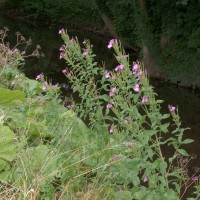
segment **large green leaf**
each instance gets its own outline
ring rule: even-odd
[[[42,92],[41,83],[35,80],[27,79],[23,81],[19,84],[22,90],[23,91],[30,96],[33,96],[41,92]]]
[[[31,187],[33,183],[38,181],[42,190],[44,191],[47,184],[52,184],[52,182],[59,173],[59,164],[58,160],[60,157],[56,149],[51,150],[47,145],[39,145],[35,147],[29,147],[23,150],[20,154],[21,159],[16,162],[14,168],[15,166],[14,174],[12,177],[16,187],[22,187],[23,182],[26,177],[27,180],[27,185]],[[20,161],[22,160],[23,162]]]
[[[15,105],[20,103],[24,101],[25,99],[25,95],[22,91],[18,90],[13,91],[8,89],[2,88],[0,88],[0,105],[4,105],[15,106]]]
[[[123,191],[121,192],[116,192],[114,195],[114,200],[132,200],[133,198],[131,194],[131,192],[127,191]]]
[[[57,153],[55,149],[51,152],[49,148],[45,145],[40,145],[36,147],[30,147],[25,150],[22,155],[24,165],[28,174],[34,179],[36,175],[40,173],[42,175],[49,175],[54,172],[58,168],[58,164],[57,159],[60,157],[55,153]],[[54,176],[56,174],[55,172]]]
[[[78,135],[83,134],[87,134],[89,130],[88,128],[82,120],[76,116],[74,112],[70,110],[69,110],[61,115],[62,117],[69,126],[71,126],[72,130],[72,132],[76,133],[75,134],[77,133]]]
[[[63,119],[63,123],[67,128],[67,134],[71,142],[71,145],[73,142],[75,146],[78,146],[88,144],[88,143],[91,139],[91,132],[89,129],[81,119],[77,117],[73,111],[69,110],[68,111],[62,114],[61,117]]]
[[[16,152],[17,146],[14,140],[15,138],[15,134],[11,131],[9,127],[5,126],[2,124],[0,124],[0,159],[3,160],[10,162],[14,160],[16,157]]]

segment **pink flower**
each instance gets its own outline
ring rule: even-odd
[[[133,73],[134,75],[137,71],[139,67],[140,66],[136,63],[135,63],[132,68]]]
[[[62,51],[64,51],[65,47],[66,46],[62,45],[59,50]]]
[[[198,181],[199,180],[199,176],[194,176],[190,179],[192,179],[192,181]]]
[[[63,69],[62,72],[63,73],[65,74],[66,72],[67,74],[67,70],[65,69]]]
[[[71,44],[76,44],[76,41],[73,37],[70,41]]]
[[[126,147],[130,147],[134,144],[131,142],[126,142],[125,145]]]
[[[174,114],[176,109],[177,108],[171,105],[168,105],[168,108],[170,112]]]
[[[72,76],[72,72],[67,68],[65,69],[64,70],[63,68],[62,73],[68,77],[71,77]]]
[[[126,119],[124,120],[124,124],[128,124],[129,121]]]
[[[109,129],[109,133],[112,134],[114,130],[114,128],[112,124]]]
[[[38,80],[42,78],[43,78],[43,74],[39,74],[38,76],[37,74],[36,80]]]
[[[115,39],[111,39],[109,42],[108,46],[107,46],[109,49],[112,48],[115,43],[117,43],[117,40]]]
[[[114,95],[114,94],[117,90],[115,86],[113,89],[112,87],[109,93],[109,95],[110,97]]]
[[[62,59],[64,55],[62,51],[60,54],[60,59]]]
[[[74,108],[74,105],[72,104],[70,104],[66,106],[68,107],[66,108],[70,109]]]
[[[132,117],[129,116],[125,117],[124,122],[124,124],[128,124],[131,120],[131,118]]]
[[[52,90],[53,89],[57,89],[58,88],[57,84],[55,85],[51,85]]]
[[[13,51],[13,53],[20,51],[19,50],[15,48]]]
[[[64,29],[63,28],[59,30],[59,34],[60,34],[64,33]]]
[[[82,54],[83,56],[87,56],[89,53],[88,54],[88,49],[84,49]]]
[[[107,110],[108,109],[109,109],[113,107],[113,104],[109,103],[106,105]]]
[[[40,100],[41,98],[41,96],[37,96],[37,100]]]
[[[145,184],[148,180],[146,176],[145,176],[143,181]]]
[[[121,190],[120,188],[119,192],[123,192],[122,188]]]
[[[105,77],[108,78],[110,77],[110,72],[108,71],[105,72]]]
[[[141,71],[139,71],[137,75],[140,76],[141,76],[143,72]]]
[[[136,84],[134,87],[134,91],[137,92],[139,92],[140,88],[139,84]]]
[[[43,85],[42,88],[43,91],[45,91],[47,87],[45,86],[47,85]]]
[[[122,65],[118,65],[115,69],[115,71],[122,71],[124,69],[124,65],[120,64]]]
[[[148,102],[148,97],[147,96],[143,96],[142,101],[143,104]]]

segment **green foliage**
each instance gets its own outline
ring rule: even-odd
[[[0,88],[0,94],[1,92],[0,101],[0,105],[14,106],[25,101],[25,95],[22,91],[18,90],[12,91],[8,89],[2,88]]]
[[[80,0],[75,1],[71,0],[66,0],[68,1],[62,0],[58,1],[50,0],[35,0],[31,1],[27,0],[23,0],[19,2],[15,2],[7,0],[6,5],[8,8],[13,6],[14,4],[22,13],[27,14],[31,14],[33,18],[41,20],[52,21],[62,21],[60,22],[66,21],[67,23],[72,25],[73,23],[86,25],[96,25],[100,22],[99,20],[97,8],[93,0],[88,0],[84,1]],[[80,21],[80,17],[81,15],[81,19]]]
[[[78,92],[81,101],[69,106],[68,102],[74,102],[73,99],[68,99],[67,108],[63,105],[59,95],[59,88],[46,80],[41,73],[36,80],[31,80],[10,66],[2,69],[0,76],[1,85],[10,86],[10,90],[3,88],[2,92],[6,91],[10,99],[17,98],[12,94],[22,94],[23,100],[19,105],[14,107],[6,104],[1,104],[0,145],[0,180],[3,184],[0,190],[2,199],[52,199],[56,198],[63,199],[139,199],[160,199],[160,197],[167,199],[178,199],[182,194],[181,186],[185,185],[185,189],[195,182],[185,175],[185,168],[180,166],[176,161],[181,157],[187,163],[188,155],[181,145],[190,143],[193,141],[182,137],[186,128],[182,128],[178,113],[175,109],[169,113],[161,114],[161,106],[163,101],[157,99],[141,64],[137,63],[138,67],[137,72],[141,74],[137,76],[131,71],[129,60],[119,42],[115,41],[113,45],[116,59],[123,67],[122,71],[110,71],[110,77],[105,77],[106,70],[95,62],[92,48],[89,41],[85,40],[83,50],[77,39],[70,38],[66,32],[62,31],[62,37],[65,44],[61,53],[69,67],[66,71],[66,75],[71,83],[73,91]],[[174,154],[168,157],[162,152],[167,145],[174,149]],[[5,71],[13,76],[3,77]],[[132,90],[139,83],[139,91]],[[104,107],[108,103],[112,104],[112,108]],[[148,98],[148,102],[143,102],[144,95]],[[195,196],[200,193],[197,185]],[[116,88],[115,92],[111,95],[111,88]],[[87,126],[82,120],[87,121]],[[3,79],[7,84],[2,83]],[[11,84],[14,80],[16,84]]]
[[[10,162],[16,159],[17,153],[16,148],[17,150],[17,146],[15,142],[15,134],[8,128],[10,127],[5,126],[2,124],[0,124],[0,160],[2,160]]]
[[[142,47],[143,42],[147,46],[152,56],[160,67],[166,78],[174,82],[180,81],[182,85],[200,84],[199,57],[199,29],[200,5],[198,0],[192,1],[185,0],[169,1],[166,0],[162,1],[157,1],[153,0],[149,1],[144,0],[140,1],[127,1],[121,0],[116,2],[111,0],[102,2],[97,0],[97,4],[101,12],[104,12],[109,15],[112,19],[118,34],[133,46],[138,46]]]
[[[180,81],[182,85],[196,84],[198,85],[200,80],[199,76],[200,72],[198,62],[199,64],[199,38],[197,37],[199,24],[197,23],[199,16],[200,18],[199,11],[200,6],[198,1],[175,1],[171,2],[167,1],[151,1],[147,3],[146,8],[148,13],[148,17],[146,20],[146,24],[141,27],[140,32],[144,33],[143,38],[146,42],[151,52],[156,59],[162,70],[164,71],[166,78],[169,78],[173,82]],[[141,12],[138,12],[136,18],[134,18],[138,20],[138,23],[141,23]],[[142,9],[137,5],[138,10]],[[146,29],[142,29],[145,25]]]
[[[109,0],[104,4],[104,8],[107,9],[107,13],[110,15],[117,33],[120,36],[127,42],[133,46],[135,47],[139,47],[141,45],[140,36],[139,38],[138,28],[135,23],[136,23],[134,19],[135,15],[134,6],[133,2],[129,0],[127,1],[119,0],[121,1],[114,2]],[[101,5],[101,2],[97,2],[98,5]]]

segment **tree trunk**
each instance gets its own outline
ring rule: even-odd
[[[123,38],[119,37],[117,33],[113,23],[111,19],[104,13],[102,13],[101,16],[102,20],[104,21],[105,27],[109,32],[111,36],[117,39],[119,39],[124,47],[125,48],[133,50],[137,52],[137,49],[136,49],[129,44],[125,41],[124,42]]]
[[[150,51],[148,46],[147,43],[148,43],[146,37],[145,39],[145,35],[142,36],[143,44],[143,60],[144,66],[149,74],[151,78],[152,77],[162,78],[163,77],[162,72],[160,68],[157,64],[154,58],[154,57]],[[148,21],[148,14],[146,6],[146,4],[145,0],[139,0],[139,4],[141,12],[141,13],[143,20],[140,20],[141,33],[142,31],[146,32],[147,28],[145,23]]]

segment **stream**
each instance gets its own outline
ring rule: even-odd
[[[23,69],[25,74],[30,78],[35,78],[37,74],[42,73],[50,79],[51,79],[53,83],[67,84],[67,80],[61,71],[66,66],[65,62],[59,59],[59,49],[62,44],[62,40],[58,34],[59,27],[52,27],[48,25],[42,24],[36,26],[28,24],[20,20],[16,20],[0,15],[0,30],[4,27],[8,27],[10,31],[9,32],[9,41],[11,44],[11,46],[15,44],[16,40],[15,32],[20,31],[25,38],[31,38],[33,42],[33,46],[39,43],[45,55],[46,56],[39,59],[33,58],[27,59],[25,65]],[[168,104],[173,105],[178,107],[179,112],[182,123],[184,127],[188,127],[192,128],[185,133],[185,137],[195,140],[192,144],[185,146],[186,150],[191,154],[195,154],[197,158],[191,161],[190,165],[190,175],[194,174],[196,169],[199,168],[200,170],[200,95],[186,89],[180,87],[174,84],[163,82],[154,81],[152,82],[159,99],[166,101],[162,104],[163,108],[163,111],[167,111]],[[97,61],[101,62],[101,60],[104,60],[107,67],[111,69],[115,67],[116,63],[115,59],[112,55],[112,51],[108,51],[107,46],[109,38],[98,36],[88,32],[69,30],[69,34],[78,37],[81,42],[85,38],[89,39],[94,46],[94,52],[97,56]]]

